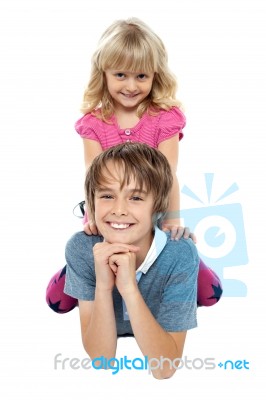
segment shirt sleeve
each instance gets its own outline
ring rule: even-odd
[[[197,326],[197,320],[196,316],[197,308],[197,280],[199,264],[199,258],[195,246],[192,244],[190,239],[185,240],[181,238],[182,244],[182,250],[179,245],[177,268],[173,268],[168,278],[162,295],[157,322],[167,331],[170,332],[185,331],[193,328]]]
[[[184,128],[186,124],[186,120],[185,116],[180,109],[176,107],[172,107],[169,111],[162,111],[161,117],[160,119],[158,129],[159,127],[158,138],[158,144],[165,140],[169,139],[175,135],[179,135],[179,139],[180,141],[183,137],[183,128]]]
[[[81,137],[85,139],[89,139],[99,141],[99,138],[97,132],[97,124],[96,117],[90,114],[86,114],[78,120],[75,124],[75,128],[77,132]]]
[[[96,281],[94,266],[93,250],[93,239],[91,236],[87,236],[84,232],[79,232],[71,237],[66,246],[65,255],[67,265],[66,274],[66,280],[64,290],[64,292],[74,298],[81,300],[94,300]]]

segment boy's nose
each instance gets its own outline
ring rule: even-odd
[[[115,215],[120,216],[129,214],[127,212],[127,210],[126,205],[124,201],[116,201],[114,205],[112,210],[112,214]]]

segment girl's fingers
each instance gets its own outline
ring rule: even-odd
[[[89,223],[87,223],[83,225],[83,230],[86,234],[91,236],[92,234]]]
[[[98,232],[97,227],[95,223],[90,223],[89,228],[90,226],[90,230],[92,234],[93,235],[98,235]]]
[[[194,233],[190,233],[189,237],[190,237],[196,245],[197,242],[196,235]]]

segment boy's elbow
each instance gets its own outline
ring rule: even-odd
[[[153,371],[152,374],[154,378],[159,380],[168,379],[170,378],[175,374],[176,370],[177,369],[171,369],[173,370],[163,371]]]
[[[159,380],[168,379],[172,377],[175,373],[178,368],[178,366],[180,362],[175,362],[175,366],[171,365],[171,367],[161,369],[152,370],[152,374],[154,378]]]

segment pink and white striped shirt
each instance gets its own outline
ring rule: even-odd
[[[141,118],[137,124],[133,128],[121,129],[120,128],[117,123],[116,117],[113,115],[111,119],[112,124],[108,124],[102,121],[91,114],[86,114],[77,121],[75,125],[75,129],[82,138],[94,140],[100,143],[103,150],[105,150],[115,145],[128,141],[145,143],[151,147],[157,148],[160,143],[176,135],[179,135],[179,140],[181,140],[183,136],[182,130],[186,123],[185,115],[176,107],[172,107],[169,111],[161,110],[155,117],[145,113]]]

